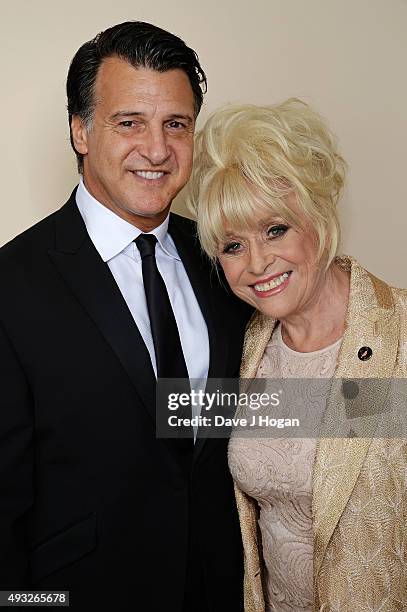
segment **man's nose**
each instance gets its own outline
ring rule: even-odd
[[[164,163],[168,158],[170,154],[170,150],[168,146],[166,135],[162,126],[150,126],[143,135],[143,139],[138,148],[141,155],[150,162],[151,165],[158,166]]]

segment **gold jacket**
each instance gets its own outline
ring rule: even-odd
[[[322,438],[318,439],[313,475],[314,579],[314,610],[328,612],[393,612],[407,609],[407,442],[401,438],[372,437],[380,415],[376,410],[383,398],[379,382],[374,399],[368,397],[368,415],[364,404],[360,417],[355,419],[356,438]],[[351,257],[339,257],[336,262],[351,273],[349,302],[344,337],[341,345],[335,374],[337,378],[368,378],[383,379],[407,377],[407,290],[392,288],[365,270]],[[256,502],[235,486],[245,557],[245,612],[265,612],[262,582],[261,540],[257,524],[258,510]],[[247,329],[240,374],[242,378],[254,378],[260,361],[277,321],[256,312]],[[334,402],[328,400],[326,409],[327,423],[334,422],[338,407],[337,398]],[[370,347],[373,351],[370,359],[363,361],[358,357],[360,347]]]

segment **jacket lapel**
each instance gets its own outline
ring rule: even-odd
[[[380,412],[388,392],[388,385],[385,380],[393,375],[397,357],[399,330],[399,323],[394,311],[392,295],[388,286],[371,275],[349,258],[342,258],[337,262],[351,272],[350,292],[346,328],[339,355],[335,376],[327,404],[316,453],[313,476],[314,565],[314,575],[316,579],[333,532],[348,502],[359,475],[374,434],[381,417]],[[350,401],[345,399],[342,384],[349,379],[375,379],[373,398],[372,393],[373,386],[361,381],[357,384],[358,396]],[[360,360],[358,353],[361,347],[369,347],[372,351],[372,357],[366,361]]]
[[[76,205],[74,191],[69,201],[56,215],[55,220],[56,239],[55,248],[48,251],[49,256],[68,286],[101,332],[121,363],[151,417],[155,423],[155,378],[148,352],[124,299],[106,263],[100,258],[87,233],[84,223]]]
[[[253,315],[247,327],[244,344],[240,372],[241,379],[250,379],[255,378],[258,367],[276,325],[277,321],[256,311]],[[244,380],[241,384],[245,385]]]

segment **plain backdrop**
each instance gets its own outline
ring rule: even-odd
[[[79,46],[107,27],[125,20],[146,20],[176,33],[195,49],[208,76],[209,87],[198,127],[212,109],[229,102],[269,104],[294,96],[313,104],[326,118],[339,139],[341,151],[349,164],[347,187],[340,205],[343,230],[342,252],[350,253],[377,275],[398,286],[407,286],[407,68],[407,0],[222,0],[186,0],[143,2],[135,0],[72,0],[65,2],[54,0],[1,0],[0,25],[2,52],[0,56],[2,85],[1,106],[1,159],[2,181],[0,245],[63,204],[78,180],[74,156],[70,149],[64,85],[69,62]],[[175,210],[186,215],[181,192],[174,205]]]

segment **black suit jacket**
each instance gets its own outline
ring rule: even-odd
[[[242,609],[243,568],[240,533],[226,457],[226,440],[201,440],[195,445],[193,460],[189,463],[173,441],[155,438],[155,379],[146,347],[110,271],[93,246],[76,205],[74,192],[65,206],[0,249],[1,300],[0,305],[0,588],[69,590],[72,610],[126,610],[182,612],[185,592],[189,590],[187,611],[236,612]],[[249,311],[227,293],[203,256],[196,240],[193,222],[171,214],[169,228],[207,323],[210,343],[209,377],[232,377],[238,374],[244,328]]]

